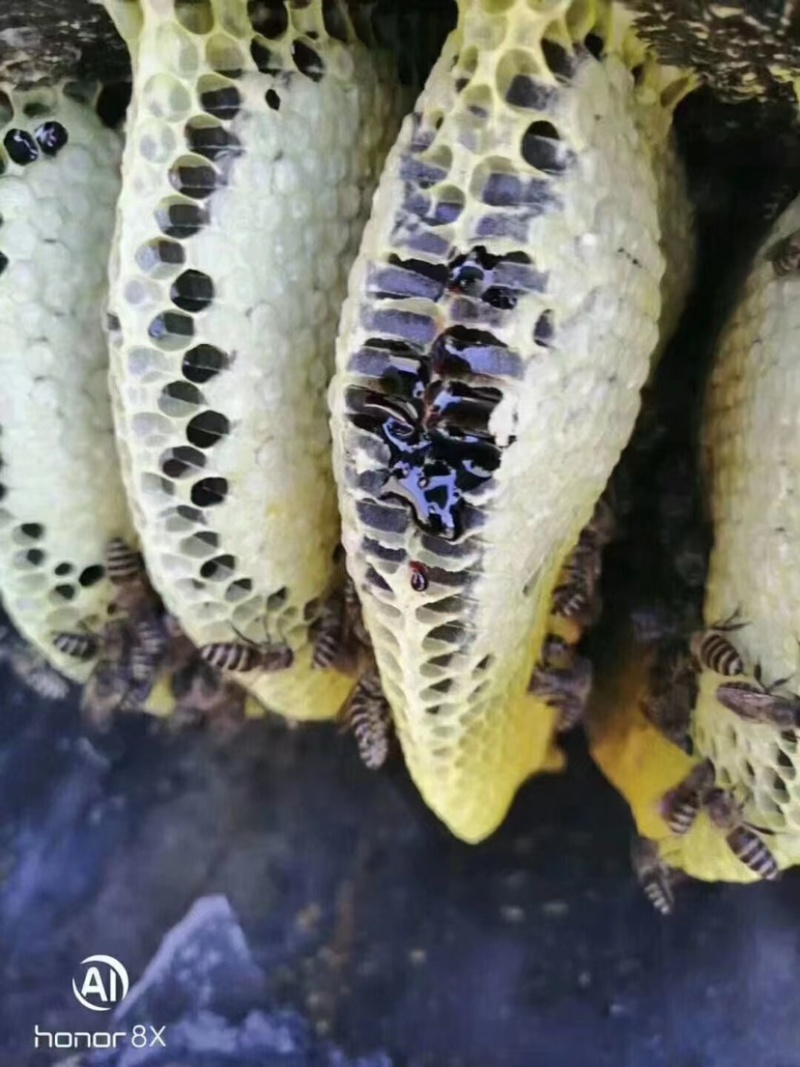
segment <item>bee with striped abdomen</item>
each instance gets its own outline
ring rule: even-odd
[[[337,661],[341,654],[344,635],[344,601],[342,596],[333,595],[325,604],[313,628],[314,649],[312,659],[312,666],[316,669],[326,669],[332,667]]]
[[[717,687],[715,696],[718,702],[723,706],[746,721],[772,725],[783,729],[800,727],[800,698],[792,694],[788,696],[774,693],[774,688],[788,679],[784,679],[770,687],[766,687],[746,681],[725,683]]]
[[[558,731],[565,732],[575,727],[582,719],[591,688],[593,675],[591,661],[579,655],[566,641],[554,634],[549,634],[543,643],[541,658],[531,677],[528,690],[559,712]]]
[[[21,640],[12,639],[8,646],[3,648],[0,661],[7,661],[17,679],[38,695],[47,700],[55,701],[65,699],[70,689],[67,680],[32,647]]]
[[[344,728],[354,734],[360,757],[365,766],[372,770],[380,769],[387,760],[391,745],[392,723],[389,705],[384,695],[377,669],[373,665],[364,672],[344,709],[342,717]]]
[[[200,647],[199,651],[202,658],[215,669],[228,672],[249,672],[257,669],[269,672],[288,669],[294,661],[294,653],[286,643],[275,643],[268,638],[262,643],[253,641],[236,631],[240,640],[236,642],[220,642],[207,644]]]
[[[674,835],[682,836],[690,830],[709,793],[714,788],[715,772],[712,762],[707,759],[695,766],[677,786],[664,795],[660,804],[660,812]]]
[[[742,628],[748,624],[738,621],[738,610],[726,620],[712,625],[708,630],[695,632],[691,639],[690,650],[696,662],[701,666],[721,675],[731,677],[744,673],[744,663],[738,651],[725,634]]]
[[[673,872],[661,857],[657,842],[637,835],[633,841],[631,855],[633,870],[645,895],[655,909],[662,915],[668,915],[673,911],[674,905]]]
[[[572,618],[597,614],[595,606],[595,578],[587,554],[576,552],[568,558],[552,594],[551,608],[552,614],[565,618]]]
[[[100,645],[100,640],[96,634],[87,631],[82,633],[76,632],[57,632],[53,637],[53,646],[59,651],[68,656],[81,661],[88,661],[97,655]]]
[[[643,713],[670,741],[684,749],[688,748],[688,735],[692,710],[697,699],[698,687],[697,679],[689,653],[682,641],[663,641],[658,647],[648,675],[648,694],[641,702],[640,706]]]
[[[800,230],[797,230],[777,242],[768,252],[768,258],[772,265],[775,275],[779,277],[800,273]]]
[[[131,638],[130,663],[132,678],[137,683],[148,683],[152,686],[168,650],[169,641],[163,620],[152,616],[140,619],[133,625]]]
[[[741,809],[733,797],[722,789],[713,789],[705,801],[705,808],[711,821],[725,836],[726,842],[736,857],[752,871],[763,879],[770,880],[776,878],[779,872],[778,864],[770,850],[761,838],[760,833],[743,819]]]
[[[141,555],[124,542],[121,538],[113,538],[108,544],[106,551],[106,570],[109,581],[115,585],[119,585],[134,581],[142,577],[144,569]]]

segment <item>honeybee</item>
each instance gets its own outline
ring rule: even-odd
[[[723,635],[744,627],[746,623],[738,621],[738,609],[727,620],[713,625],[707,630],[697,632],[691,637],[690,650],[699,665],[721,675],[730,677],[744,673],[744,664],[742,658],[733,644]]]
[[[56,670],[34,649],[22,641],[13,640],[8,647],[3,649],[3,659],[7,659],[16,678],[34,692],[45,699],[53,701],[65,699],[69,691],[69,685],[66,679]]]
[[[615,507],[609,499],[618,497],[619,493],[610,489],[598,499],[591,520],[580,536],[586,541],[601,548],[610,543],[618,533],[618,525],[615,512]]]
[[[592,684],[592,665],[590,661],[576,653],[574,649],[558,636],[549,634],[543,644],[541,658],[530,680],[529,691],[559,712],[558,731],[565,732],[575,727],[582,719]]]
[[[740,807],[730,794],[721,789],[713,789],[706,799],[705,808],[713,824],[724,833],[726,842],[736,857],[762,879],[769,880],[776,878],[779,872],[777,861],[754,827],[744,821]]]
[[[367,669],[359,680],[343,711],[343,723],[345,729],[353,732],[361,759],[365,766],[372,770],[380,769],[388,759],[391,743],[391,715],[389,705],[383,692],[377,669],[374,665]]]
[[[657,842],[637,835],[633,841],[631,855],[633,870],[646,897],[657,911],[664,916],[670,914],[674,907],[674,875],[671,869],[661,858]]]
[[[768,724],[784,729],[800,726],[800,698],[794,695],[787,696],[774,693],[773,689],[789,679],[783,679],[770,687],[745,681],[724,683],[717,687],[715,696],[720,704],[744,720],[756,723]]]
[[[337,591],[326,600],[318,618],[312,628],[314,646],[312,666],[317,669],[326,669],[336,664],[342,655],[346,629],[345,610],[345,600],[343,591]]]
[[[52,640],[53,646],[67,656],[83,661],[88,661],[97,655],[100,644],[98,636],[87,631],[82,633],[68,632],[59,632],[54,635]]]
[[[371,650],[372,643],[363,620],[363,615],[360,601],[356,587],[352,579],[349,575],[345,578],[344,588],[345,616],[347,633],[352,635],[353,639],[365,650]]]
[[[140,710],[141,704],[134,690],[132,677],[126,663],[104,656],[97,663],[84,688],[81,700],[81,711],[87,723],[96,730],[103,731],[110,727],[114,714],[120,712],[131,712]]]
[[[670,741],[684,749],[688,748],[688,734],[692,710],[697,699],[698,685],[690,656],[684,644],[679,641],[669,641],[659,646],[649,673],[647,695],[640,704],[642,712]]]
[[[694,767],[676,787],[665,794],[660,803],[661,814],[675,835],[682,836],[690,830],[710,791],[714,787],[715,773],[713,763],[708,758]]]
[[[201,657],[215,669],[230,672],[248,672],[258,669],[271,672],[288,669],[294,661],[294,653],[286,643],[275,643],[268,639],[261,643],[254,642],[235,630],[241,641],[212,643],[201,646],[199,650]]]
[[[129,546],[120,538],[114,538],[108,543],[106,551],[106,573],[111,583],[115,585],[124,584],[139,579],[142,575],[144,570],[141,555]]]
[[[552,595],[551,610],[553,614],[566,618],[592,614],[593,600],[595,594],[596,580],[594,553],[587,550],[579,545],[566,561]]]
[[[138,683],[153,682],[168,649],[168,637],[162,620],[153,617],[137,620],[132,629],[132,646],[130,652],[130,664],[133,680]]]
[[[797,230],[776,243],[767,253],[767,257],[772,265],[775,275],[779,277],[800,272],[800,230]]]
[[[674,638],[680,633],[680,627],[675,612],[660,604],[654,604],[633,609],[630,613],[630,619],[634,638],[637,643],[645,645],[652,645],[656,644],[665,638]]]
[[[177,727],[206,723],[218,730],[227,731],[239,725],[244,719],[245,693],[240,687],[222,678],[214,668],[197,654],[192,646],[189,658],[171,675],[171,690],[176,699],[175,708],[169,724]]]

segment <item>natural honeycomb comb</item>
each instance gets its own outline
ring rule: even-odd
[[[0,490],[0,585],[4,606],[23,635],[60,669],[75,680],[85,680],[93,664],[60,653],[52,644],[54,632],[100,628],[114,594],[104,570],[106,544],[112,536],[133,537],[115,448],[107,381],[107,350],[100,317],[106,289],[105,258],[110,245],[119,180],[120,138],[100,123],[85,89],[66,86],[21,91],[0,84],[0,319],[0,368],[3,378],[0,418],[3,465]]]
[[[681,191],[680,180],[658,180],[655,170],[669,160],[670,107],[689,82],[673,86],[646,62],[623,11],[604,3],[462,0],[458,22],[386,165],[343,310],[331,398],[335,466],[347,553],[409,770],[427,802],[459,837],[479,841],[500,823],[518,786],[529,774],[559,764],[552,747],[554,711],[525,692],[545,634],[552,589],[562,562],[585,524],[631,431],[658,339],[664,254],[658,202]],[[678,303],[689,273],[685,266],[669,300]]]
[[[153,583],[196,644],[272,641],[288,645],[294,659],[289,669],[236,674],[266,705],[293,718],[318,719],[336,716],[353,682],[343,674],[313,668],[309,632],[338,576],[333,557],[340,537],[324,394],[333,365],[333,337],[346,280],[381,165],[404,110],[405,92],[397,87],[390,59],[355,42],[343,7],[318,0],[258,6],[239,0],[161,3],[107,3],[129,45],[135,70],[116,237],[111,269],[112,385],[125,479]]]
[[[797,419],[798,391],[795,340],[800,330],[800,279],[790,241],[800,226],[800,199],[782,215],[759,250],[718,345],[706,397],[702,436],[706,489],[714,535],[704,612],[709,629],[734,616],[740,623],[726,637],[740,657],[743,673],[728,678],[705,664],[699,672],[699,690],[689,727],[694,755],[691,759],[667,741],[643,715],[640,706],[646,692],[644,656],[629,647],[621,651],[601,682],[590,724],[593,756],[629,802],[641,834],[659,841],[663,860],[701,880],[753,881],[758,875],[738,860],[703,810],[686,836],[672,836],[657,809],[665,793],[674,788],[698,759],[712,760],[716,785],[731,792],[745,821],[759,835],[781,868],[800,860],[800,799],[798,737],[800,718],[796,676],[800,658],[800,586],[795,547],[800,487],[800,431]],[[768,715],[764,721],[747,721],[718,700],[720,685],[751,686]],[[779,724],[769,721],[770,689],[780,679],[786,680],[773,691],[784,717]]]

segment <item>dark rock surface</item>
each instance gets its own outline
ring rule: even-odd
[[[296,1066],[313,1067],[330,1040],[352,1058],[384,1054],[397,1067],[548,1067],[557,1063],[639,1067],[792,1067],[800,1062],[800,1022],[794,1004],[800,969],[800,879],[794,872],[775,884],[747,888],[691,885],[682,889],[675,918],[665,921],[651,911],[628,873],[629,818],[624,805],[590,765],[576,742],[568,775],[534,781],[523,791],[503,829],[478,849],[455,841],[422,805],[399,767],[376,776],[362,769],[348,740],[326,726],[290,730],[278,723],[255,722],[226,742],[195,733],[172,738],[131,717],[116,765],[108,767],[80,739],[74,707],[39,706],[3,674],[0,736],[3,874],[0,891],[0,1067],[51,1064],[53,1053],[33,1057],[33,1027],[80,1031],[97,1022],[72,997],[71,978],[84,956],[105,952],[124,962],[134,983],[143,975],[165,935],[201,895],[224,894],[236,911],[256,967],[239,989],[228,983],[235,1010],[223,999],[204,1002],[218,1032],[240,1034],[251,1011],[274,1021],[277,1008],[299,1013],[306,1049]],[[173,1061],[184,1067],[226,1063],[196,1050]],[[154,985],[146,1005],[156,1026],[160,995]]]

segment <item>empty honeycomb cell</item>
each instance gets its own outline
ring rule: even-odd
[[[187,78],[196,73],[200,66],[200,57],[199,48],[192,35],[176,22],[164,20],[154,28],[154,46],[160,62],[169,73],[181,78]]]
[[[193,414],[196,407],[203,403],[203,395],[194,385],[181,381],[173,381],[164,386],[160,394],[158,402],[159,408],[164,414],[173,418],[182,418]]]
[[[553,309],[546,309],[537,317],[533,331],[533,339],[535,344],[545,348],[550,347],[554,337],[555,329],[553,319]]]
[[[35,128],[34,133],[35,140],[44,155],[50,157],[56,156],[66,144],[68,140],[68,132],[61,122],[53,120],[41,124]]]
[[[79,584],[85,588],[90,588],[102,580],[105,576],[106,571],[104,565],[96,564],[84,568],[80,573],[78,579]]]
[[[70,601],[74,599],[77,593],[77,591],[74,585],[66,583],[55,585],[52,592],[52,596],[60,599]]]
[[[161,120],[154,119],[148,124],[144,125],[140,133],[139,148],[143,158],[154,164],[161,163],[173,156],[176,146],[176,139],[173,130]]]
[[[141,490],[145,497],[152,498],[171,498],[174,494],[175,490],[171,480],[153,472],[145,472],[141,474],[139,482]]]
[[[251,57],[257,68],[261,73],[275,76],[281,73],[283,64],[280,52],[271,47],[264,41],[257,38],[252,39],[250,47]]]
[[[144,84],[141,91],[141,100],[145,108],[156,118],[171,122],[184,117],[191,107],[191,96],[187,86],[175,77],[165,72],[160,72],[151,76]]]
[[[158,314],[150,321],[147,332],[149,339],[165,350],[175,350],[183,348],[187,340],[194,336],[195,328],[191,316],[170,311],[166,311]]]
[[[176,269],[184,264],[186,256],[185,248],[176,240],[156,238],[146,242],[139,247],[135,254],[136,265],[146,274],[158,278],[169,277],[173,275]]]
[[[54,569],[54,573],[58,576],[65,576],[71,573],[75,569],[71,563],[59,563]]]
[[[241,95],[235,85],[227,79],[216,73],[210,73],[200,77],[197,82],[197,91],[201,105],[204,111],[222,120],[229,120],[234,118],[238,113],[241,107]]]
[[[173,282],[170,291],[170,296],[174,304],[183,310],[192,313],[198,312],[206,309],[212,302],[214,295],[213,281],[206,272],[190,269],[180,274]]]
[[[204,468],[206,460],[204,454],[196,449],[186,446],[179,446],[169,449],[161,456],[159,464],[162,471],[169,479],[180,479],[192,475]]]
[[[300,73],[316,82],[322,81],[325,74],[325,63],[318,51],[309,43],[301,39],[294,41],[292,49],[292,58]]]
[[[219,121],[205,115],[198,115],[191,118],[186,124],[184,132],[188,146],[192,151],[212,161],[238,154],[242,149],[240,140]]]
[[[218,477],[211,477],[202,479],[194,484],[191,491],[191,500],[197,507],[201,508],[217,506],[223,503],[228,492],[228,484],[227,479]]]
[[[190,200],[171,197],[162,199],[157,205],[154,213],[159,229],[168,237],[185,240],[196,235],[208,222],[207,210],[201,205]]]
[[[238,579],[230,583],[226,590],[225,596],[226,602],[235,603],[249,596],[253,587],[252,579]]]
[[[201,577],[213,581],[218,581],[229,580],[236,569],[236,562],[234,557],[229,554],[223,554],[206,561],[201,565],[200,572]]]
[[[207,65],[213,71],[224,75],[230,78],[237,78],[241,75],[245,62],[245,58],[237,43],[230,37],[224,34],[215,34],[207,40],[205,48]]]
[[[274,89],[270,88],[265,92],[265,100],[269,108],[276,111],[280,109],[281,102],[279,94]]]
[[[23,167],[35,162],[39,157],[39,148],[33,135],[26,130],[12,129],[7,132],[4,138],[3,143],[9,158],[13,163]]]
[[[561,143],[561,139],[556,128],[552,123],[543,120],[530,123],[523,136],[521,147],[522,156],[529,165],[547,174],[559,174],[569,165],[570,153]]]
[[[213,447],[223,438],[229,434],[231,429],[229,420],[219,412],[208,410],[193,417],[186,428],[186,435],[188,440],[199,448],[206,449]]]
[[[182,555],[190,558],[201,559],[205,559],[212,555],[216,548],[216,543],[211,543],[202,536],[205,531],[202,531],[185,538],[180,541],[180,548]]]
[[[175,0],[174,7],[175,17],[182,27],[191,33],[199,35],[204,35],[210,32],[214,24],[214,15],[211,0]]]
[[[247,7],[248,17],[253,30],[264,37],[275,39],[282,37],[287,31],[289,24],[289,17],[286,4],[279,0],[248,0]]]
[[[183,357],[182,372],[189,381],[200,385],[213,378],[228,367],[230,360],[226,354],[214,346],[203,343],[190,349]]]
[[[17,553],[14,558],[17,566],[24,566],[28,565],[34,567],[41,566],[45,560],[45,553],[39,549],[30,549],[23,552]]]
[[[177,192],[196,200],[202,200],[211,195],[215,188],[218,180],[217,171],[201,157],[188,155],[178,158],[169,169],[169,180]]]

